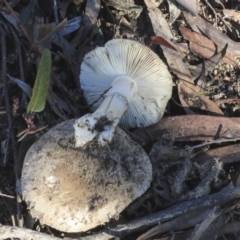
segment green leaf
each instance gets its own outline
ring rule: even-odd
[[[31,99],[28,105],[27,112],[30,113],[35,112],[39,112],[44,110],[48,93],[49,85],[50,85],[51,65],[52,65],[51,58],[51,51],[47,49],[45,49],[42,53],[36,79],[35,82]]]

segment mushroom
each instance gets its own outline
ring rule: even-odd
[[[74,130],[73,126],[74,120],[69,120],[55,126],[46,133],[36,142],[31,147],[25,157],[21,182],[23,196],[33,217],[39,219],[41,223],[45,224],[64,232],[81,232],[93,228],[106,222],[111,218],[118,218],[120,213],[135,199],[142,195],[149,187],[152,177],[152,167],[149,158],[143,149],[137,144],[124,132],[120,128],[116,128],[116,132],[111,143],[107,146],[101,147],[95,139],[85,146],[81,148],[75,148],[74,144]]]
[[[84,95],[88,103],[92,105],[92,109],[94,113],[86,115],[76,120],[74,125],[75,131],[76,146],[82,146],[97,136],[100,145],[104,145],[110,142],[113,136],[115,129],[119,122],[122,127],[127,128],[131,128],[148,126],[157,122],[163,115],[167,104],[172,92],[172,78],[166,66],[158,56],[149,48],[133,40],[119,39],[115,39],[106,43],[104,47],[98,47],[92,51],[85,55],[81,66],[80,81],[81,87],[84,91]]]

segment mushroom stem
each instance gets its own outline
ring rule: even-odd
[[[74,125],[75,131],[75,146],[79,147],[84,145],[90,141],[98,135],[98,143],[103,146],[111,142],[115,129],[124,113],[127,111],[130,102],[131,102],[138,90],[137,83],[130,77],[125,75],[121,75],[112,80],[111,87],[108,92],[104,95],[104,99],[102,103],[98,109],[94,113],[86,115],[76,120]]]

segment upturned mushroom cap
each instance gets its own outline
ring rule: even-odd
[[[111,218],[117,218],[121,212],[125,208],[135,199],[144,193],[149,187],[152,177],[152,169],[151,164],[147,155],[142,148],[130,139],[121,129],[117,128],[111,144],[104,147],[100,147],[96,140],[91,141],[85,148],[74,148],[74,136],[73,119],[62,123],[54,127],[45,134],[35,143],[30,148],[25,158],[22,176],[22,188],[23,196],[33,217],[38,218],[42,223],[64,232],[81,232],[93,228],[106,222]]]
[[[114,39],[106,43],[104,47],[98,47],[92,51],[85,55],[83,62],[81,66],[80,79],[81,88],[83,89],[85,98],[89,104],[93,103],[92,108],[93,112],[99,107],[103,100],[101,97],[98,101],[95,101],[109,89],[114,79],[122,75],[132,78],[137,83],[137,90],[133,97],[130,100],[128,108],[126,112],[122,117],[120,121],[120,125],[127,128],[131,128],[147,126],[156,123],[163,115],[167,104],[172,94],[172,78],[166,66],[157,54],[156,54],[148,47],[136,41],[124,39]]]
[[[84,116],[76,120],[74,125],[75,131],[76,146],[82,146],[97,136],[99,144],[103,146],[111,142],[116,127],[118,123],[125,128],[131,128],[147,126],[155,123],[163,116],[167,103],[171,96],[172,90],[172,78],[166,66],[158,56],[149,48],[135,41],[123,39],[115,39],[106,43],[104,47],[99,47],[88,53],[85,57],[81,66],[80,81],[86,99],[89,104],[93,103],[92,108],[95,112]],[[105,124],[100,128],[96,127],[101,119],[105,119]]]

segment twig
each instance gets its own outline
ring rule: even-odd
[[[193,233],[192,234],[191,238],[188,240],[198,240],[202,239],[203,234],[204,234],[209,227],[214,221],[217,218],[222,214],[221,210],[219,206],[215,206],[214,208],[204,220],[202,223],[195,227],[195,229]]]
[[[209,2],[207,1],[209,0],[205,0],[206,3],[212,11],[214,13],[215,17],[215,24],[214,24],[216,28],[217,24],[217,18],[218,16],[216,12]]]
[[[231,33],[232,32],[231,28],[227,25],[226,21],[221,17],[219,13],[217,13],[213,7],[211,5],[208,0],[205,0],[206,4],[210,7],[208,8],[211,8],[212,12],[214,13],[215,17],[216,21],[215,19],[215,24],[214,24],[217,28],[217,18],[221,19],[222,21],[228,29]],[[224,7],[223,4],[222,6]]]
[[[16,218],[17,220],[16,216],[15,212],[16,213],[15,209],[14,209],[10,206],[12,202],[11,203],[12,198],[11,200],[10,198],[10,202],[8,198],[8,202],[6,198],[3,197],[1,198],[5,205],[11,219],[13,227],[14,226],[16,226]]]
[[[21,228],[13,226],[0,226],[0,239],[5,239],[14,238],[25,239],[44,240],[54,240],[58,239],[60,240],[60,238],[55,237],[42,233],[28,229],[24,228]]]
[[[8,93],[6,77],[7,75],[6,54],[6,35],[5,31],[1,25],[0,26],[1,39],[2,51],[2,76],[3,88],[3,92],[5,97],[5,101],[6,109],[8,113],[7,115],[8,119],[9,130],[8,133],[10,137],[12,145],[13,155],[14,160],[14,164],[16,164],[17,160],[17,153],[15,139],[12,129],[12,120],[11,109],[9,101],[9,97]],[[17,211],[18,223],[20,223],[21,215],[20,208],[18,200],[16,203]],[[16,173],[15,169],[14,169],[16,184],[17,185],[19,181],[18,177]],[[17,199],[19,194],[19,193],[16,192],[16,193]],[[10,151],[9,150],[8,148],[6,152]]]
[[[53,3],[53,9],[55,21],[55,24],[58,25],[59,24],[58,15],[58,10],[57,1],[55,0],[53,1],[54,5]]]
[[[25,239],[44,240],[58,240],[63,239],[57,237],[51,236],[47,234],[39,232],[25,228],[21,228],[13,226],[0,226],[0,239],[5,239],[14,238]],[[95,239],[102,240],[109,240],[113,237],[105,233],[98,233],[91,236],[82,237],[71,239],[74,240],[97,240]]]
[[[17,16],[12,8],[7,1],[8,0],[3,0],[3,2],[4,2],[6,6],[12,14],[13,16],[19,24],[26,38],[28,39],[29,43],[33,43],[32,42],[26,30],[23,26],[18,16]]]
[[[217,140],[213,140],[208,142],[204,142],[204,143],[193,146],[188,147],[189,151],[191,148],[191,150],[196,148],[200,148],[206,146],[214,144],[226,143],[231,142],[235,142],[240,140],[240,138],[234,138],[232,139],[227,139]]]
[[[10,198],[15,198],[15,197],[10,195],[4,194],[0,192],[0,196]]]
[[[182,108],[183,108],[183,106],[176,102],[173,97],[171,97],[172,101],[178,106]]]
[[[205,209],[200,209],[192,211],[188,213],[186,213],[178,217],[171,220],[158,225],[152,228],[137,238],[137,240],[143,240],[148,239],[153,236],[155,236],[162,233],[172,231],[176,231],[192,227],[197,224],[201,222],[205,219],[206,219],[209,214],[210,211],[211,213],[211,208],[207,208]]]
[[[116,236],[123,237],[129,234],[137,231],[140,229],[144,229],[150,226],[172,219],[181,215],[182,214],[192,211],[196,209],[202,209],[206,207],[209,207],[217,205],[222,205],[227,202],[233,199],[240,197],[240,187],[232,188],[228,187],[217,193],[199,198],[180,203],[168,209],[137,219],[123,225],[120,225],[114,228],[110,228],[104,232]]]
[[[30,129],[32,128],[28,128],[24,130],[17,134],[17,137],[19,137],[18,142],[22,141],[26,136],[30,134],[34,134],[47,128],[48,126],[49,125],[45,125],[43,126],[39,126],[41,127]]]
[[[11,135],[12,134],[8,133],[6,141],[5,149],[6,149],[4,154],[3,161],[3,166],[6,166],[8,157],[9,147],[9,146]],[[13,125],[9,126],[9,132],[13,131],[12,130],[12,126]]]
[[[3,91],[5,99],[6,110],[8,114],[7,115],[9,128],[9,132],[8,133],[10,137],[11,141],[14,146],[15,142],[15,139],[11,128],[12,124],[11,108],[10,106],[8,93],[6,76],[7,74],[6,55],[6,34],[4,29],[0,26],[1,39],[2,53],[2,73]],[[17,158],[17,152],[15,147],[13,150],[13,156],[16,161]],[[8,148],[7,151],[5,152],[8,152]]]
[[[11,28],[10,28],[13,35],[15,44],[17,49],[19,62],[20,76],[20,80],[21,78],[23,82],[25,80],[24,73],[22,53],[21,45],[20,44],[20,40],[15,32],[14,28],[11,25]],[[27,104],[27,97],[24,91],[22,91],[22,101],[26,107]]]
[[[20,205],[22,202],[22,200],[19,193],[17,192],[16,191],[17,205],[16,203],[17,211],[17,215],[18,225],[19,227],[23,227],[23,217],[21,213],[21,210]]]

